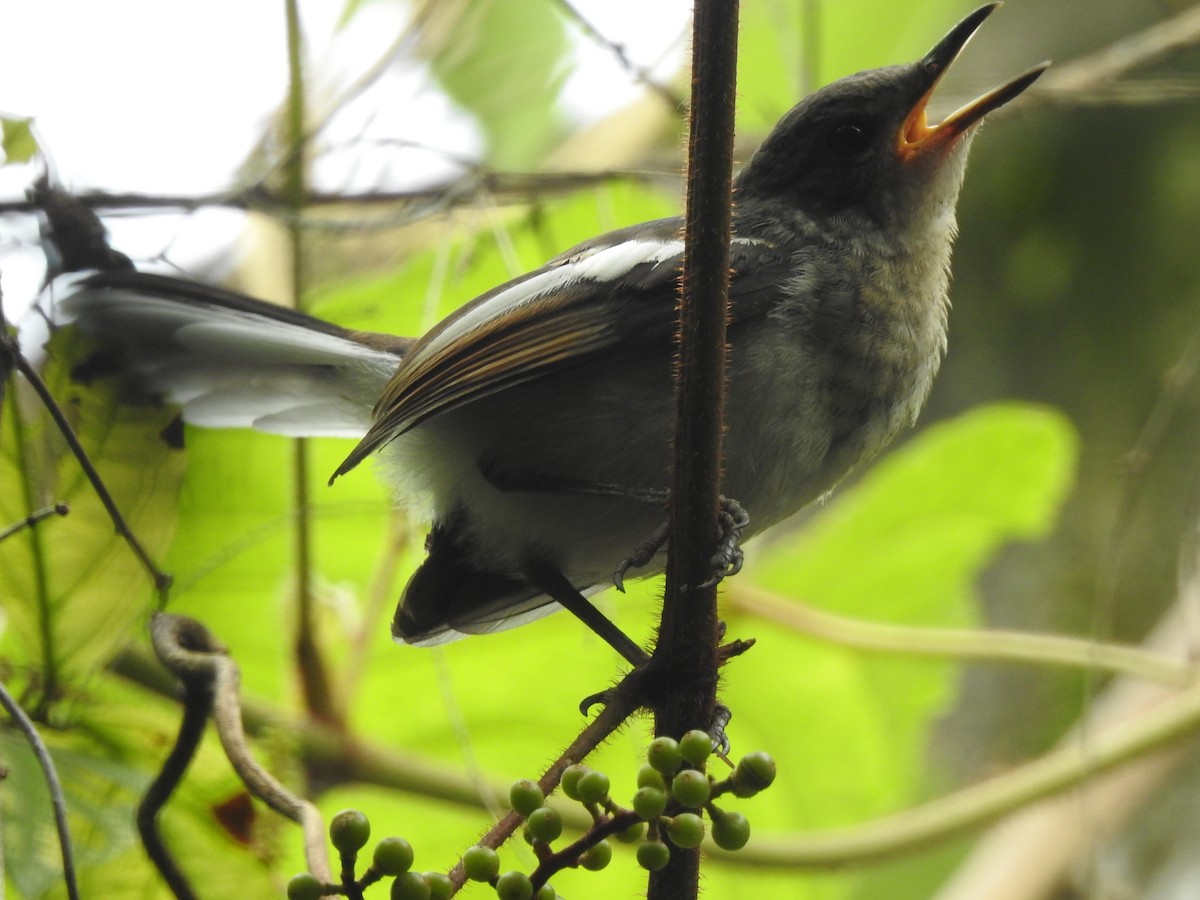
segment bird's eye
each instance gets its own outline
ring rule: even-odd
[[[868,149],[871,139],[871,135],[868,129],[863,123],[855,121],[848,121],[839,123],[833,127],[828,136],[828,144],[831,149],[840,156],[849,157],[858,156]]]

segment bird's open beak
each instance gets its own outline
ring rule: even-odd
[[[986,18],[1002,4],[995,2],[980,8],[961,21],[926,55],[919,65],[929,78],[929,85],[904,120],[898,136],[898,152],[905,161],[938,149],[947,149],[964,133],[987,114],[1018,96],[1044,72],[1050,63],[1043,63],[965,105],[936,125],[927,125],[926,107],[940,80]]]

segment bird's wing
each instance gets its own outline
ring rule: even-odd
[[[185,421],[207,427],[243,427],[292,436],[341,436],[361,438],[371,425],[371,407],[399,364],[408,341],[350,331],[289,309],[207,285],[166,276],[127,270],[66,276],[51,285],[54,319],[75,322],[105,349],[119,353],[118,365],[131,367],[146,390],[180,405]],[[103,359],[79,373],[103,368]]]
[[[371,429],[333,476],[344,474],[381,446],[427,419],[507,388],[601,356],[652,342],[668,347],[676,329],[676,293],[683,253],[680,219],[673,218],[616,231],[567,251],[541,268],[498,287],[461,308],[415,344],[379,399]],[[785,252],[768,240],[734,236],[731,248],[731,323],[762,314],[779,295],[789,265]]]

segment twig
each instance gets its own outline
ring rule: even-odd
[[[733,864],[790,868],[832,868],[892,857],[959,836],[1037,801],[1077,786],[1124,763],[1173,747],[1200,734],[1200,682],[1194,681],[1186,690],[1162,697],[1104,731],[1088,732],[1086,740],[1068,740],[1049,753],[1006,773],[918,807],[855,826],[812,833],[802,833],[775,839],[757,839],[734,855],[713,849],[709,853]]]
[[[128,525],[103,481],[74,432],[65,414],[36,370],[25,358],[16,342],[5,330],[0,336],[0,342],[5,345],[4,350],[12,359],[15,366],[34,390],[64,439],[112,521],[116,532],[128,545],[152,579],[159,598],[160,609],[166,604],[172,577],[158,568]]]
[[[310,512],[309,483],[310,456],[308,443],[303,437],[292,441],[292,493],[296,511],[294,535],[296,620],[294,625],[293,650],[306,708],[316,719],[336,725],[343,724],[343,717],[317,634],[313,582],[312,518]],[[284,180],[283,201],[292,218],[286,223],[290,255],[291,308],[302,310],[306,281],[304,235],[297,218],[307,206],[309,157],[307,153],[305,75],[302,33],[298,0],[285,0],[289,86],[283,114],[287,152],[283,169]]]
[[[1074,667],[1119,673],[1175,687],[1185,687],[1196,681],[1198,669],[1193,665],[1134,647],[1054,635],[1000,630],[928,628],[870,622],[837,615],[740,583],[724,597],[727,607],[758,616],[835,643],[887,653]]]
[[[314,805],[289,791],[252,758],[242,726],[240,706],[240,674],[236,664],[219,643],[203,625],[187,617],[158,613],[151,620],[151,640],[160,661],[185,683],[206,684],[213,697],[212,718],[225,754],[247,790],[279,814],[302,826],[306,860],[310,872],[324,883],[332,880],[321,817]]]
[[[79,900],[70,834],[68,829],[66,802],[56,770],[48,749],[30,718],[8,692],[6,686],[0,681],[0,702],[11,719],[27,740],[41,768],[49,790],[62,861],[64,880],[68,897],[72,900]]]
[[[1200,6],[1194,5],[1172,17],[1119,40],[1091,54],[1052,68],[1028,94],[1045,102],[1066,104],[1128,102],[1158,102],[1179,98],[1183,82],[1158,82],[1158,90],[1151,90],[1152,82],[1147,82],[1139,89],[1137,85],[1115,86],[1121,76],[1133,69],[1178,50],[1200,42]],[[1189,96],[1197,96],[1200,92],[1193,83]]]
[[[1068,882],[1078,887],[1076,896],[1098,896],[1104,893],[1077,882],[1096,874],[1096,855],[1120,832],[1124,824],[1164,797],[1163,785],[1177,771],[1195,759],[1195,744],[1181,743],[1142,755],[1111,772],[1084,780],[1071,791],[1016,810],[983,834],[949,880],[941,884],[935,900],[1038,900],[1062,894]],[[1127,723],[1131,717],[1158,704],[1172,702],[1175,693],[1163,686],[1122,678],[1110,683],[1058,744],[1089,746],[1095,735]],[[1143,644],[1149,654],[1183,660],[1193,656],[1195,632],[1189,626],[1189,597],[1199,587],[1194,570],[1179,590],[1175,601]]]
[[[557,0],[558,4],[567,16],[575,22],[588,38],[610,51],[616,58],[621,67],[638,81],[659,96],[674,112],[684,108],[686,100],[668,87],[655,80],[649,70],[632,61],[628,55],[625,46],[610,39],[583,15],[570,0]]]
[[[23,519],[0,530],[0,542],[27,528],[36,526],[40,522],[55,515],[64,516],[70,513],[69,506],[65,503],[58,503],[53,506],[44,508],[31,513]]]
[[[212,684],[205,678],[188,671],[181,679],[184,687],[183,698],[183,716],[174,746],[140,802],[136,814],[138,831],[147,854],[172,892],[178,900],[193,900],[196,894],[162,838],[157,825],[157,818],[182,780],[200,744],[213,704]]]
[[[421,189],[391,191],[383,190],[360,193],[310,191],[306,196],[305,209],[347,207],[358,209],[409,204],[427,208],[456,207],[475,203],[480,195],[494,196],[503,200],[536,198],[624,180],[649,182],[674,177],[674,173],[629,169],[612,169],[583,172],[498,172],[479,167],[468,175]],[[240,189],[195,195],[151,195],[128,192],[89,192],[76,195],[76,199],[89,208],[106,212],[163,209],[189,211],[210,207],[263,211],[274,215],[287,216],[291,212],[284,196],[264,184],[254,184]],[[0,214],[28,214],[40,209],[37,200],[25,199],[0,202]],[[306,219],[312,228],[322,227],[323,219]]]
[[[484,782],[464,776],[457,770],[416,755],[406,753],[312,719],[284,714],[271,704],[244,697],[242,701],[242,718],[245,729],[253,737],[284,733],[295,737],[300,762],[323,785],[355,784],[380,787],[454,805],[467,810],[487,810],[499,807],[507,795],[508,783],[491,780]],[[108,664],[111,671],[134,684],[172,700],[178,697],[177,684],[150,655],[136,648],[127,648]],[[561,803],[551,797],[549,802],[558,809],[568,827],[582,829],[588,828],[591,819],[575,804]]]
[[[634,670],[618,686],[608,693],[601,711],[547,769],[538,782],[544,794],[548,796],[558,787],[563,772],[568,766],[582,761],[625,722],[639,707],[642,694],[642,670]],[[521,823],[521,816],[510,810],[486,832],[478,844],[496,849],[512,836]],[[461,861],[450,870],[449,875],[457,891],[467,882]]]

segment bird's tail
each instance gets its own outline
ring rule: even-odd
[[[185,421],[205,427],[242,427],[291,436],[329,436],[362,437],[370,426],[373,406],[412,341],[377,334],[351,331],[297,312],[233,292],[177,278],[124,269],[61,277],[48,290],[52,319],[74,323],[97,342],[97,354],[77,367],[80,375],[127,366],[147,391],[180,405]]]

